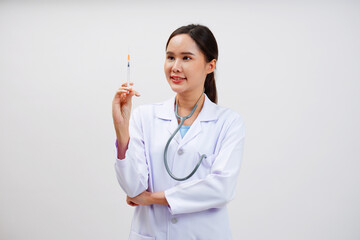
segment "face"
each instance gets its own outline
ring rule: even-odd
[[[173,91],[174,91],[180,94],[194,94],[199,95],[203,90],[205,81],[207,74],[213,72],[215,68],[216,61],[215,59],[207,63],[205,56],[199,48],[194,40],[187,34],[180,34],[173,37],[168,44],[166,51],[166,58],[164,66],[164,69],[167,80]]]

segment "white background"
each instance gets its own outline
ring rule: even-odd
[[[229,205],[230,218],[234,239],[257,240],[335,239],[348,240],[360,239],[360,143],[360,3],[356,1],[249,1],[234,2],[196,1],[136,1],[119,2],[111,1],[19,2],[1,1],[0,8],[0,240],[127,239],[129,232],[133,209],[126,205],[124,195],[117,183],[113,166],[115,160],[114,135],[111,114],[111,103],[114,93],[126,76],[127,52],[132,54],[132,79],[143,96],[133,101],[134,105],[162,101],[173,95],[165,79],[163,69],[166,39],[177,27],[191,23],[206,24],[217,38],[220,53],[217,69],[217,80],[220,105],[233,108],[244,117],[246,124],[246,139],[244,157],[236,198]]]

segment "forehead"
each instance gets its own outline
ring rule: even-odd
[[[201,52],[196,43],[188,34],[180,34],[178,35],[177,35],[172,38],[171,39],[168,45],[166,50],[170,52],[176,53],[187,52],[191,52],[195,54],[201,54]]]

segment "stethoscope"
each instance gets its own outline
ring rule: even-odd
[[[179,178],[174,175],[169,168],[167,160],[167,153],[169,145],[171,141],[182,126],[185,121],[186,120],[192,116],[195,111],[200,100],[204,94],[204,92],[203,92],[193,108],[190,114],[184,117],[179,116],[178,111],[178,99],[176,99],[176,105],[175,114],[178,120],[179,118],[180,120],[180,122],[177,128],[173,134],[172,134],[167,143],[165,147],[164,154],[164,161],[165,167],[169,175],[175,180],[179,181],[183,181],[188,179],[196,172],[200,165],[204,157],[205,159],[207,155],[203,154],[200,158],[200,159],[195,167],[191,173],[187,176],[183,178]]]

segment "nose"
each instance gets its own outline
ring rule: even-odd
[[[177,72],[181,72],[182,67],[181,69],[181,64],[179,60],[175,60],[175,61],[172,67],[172,72],[176,73]]]

